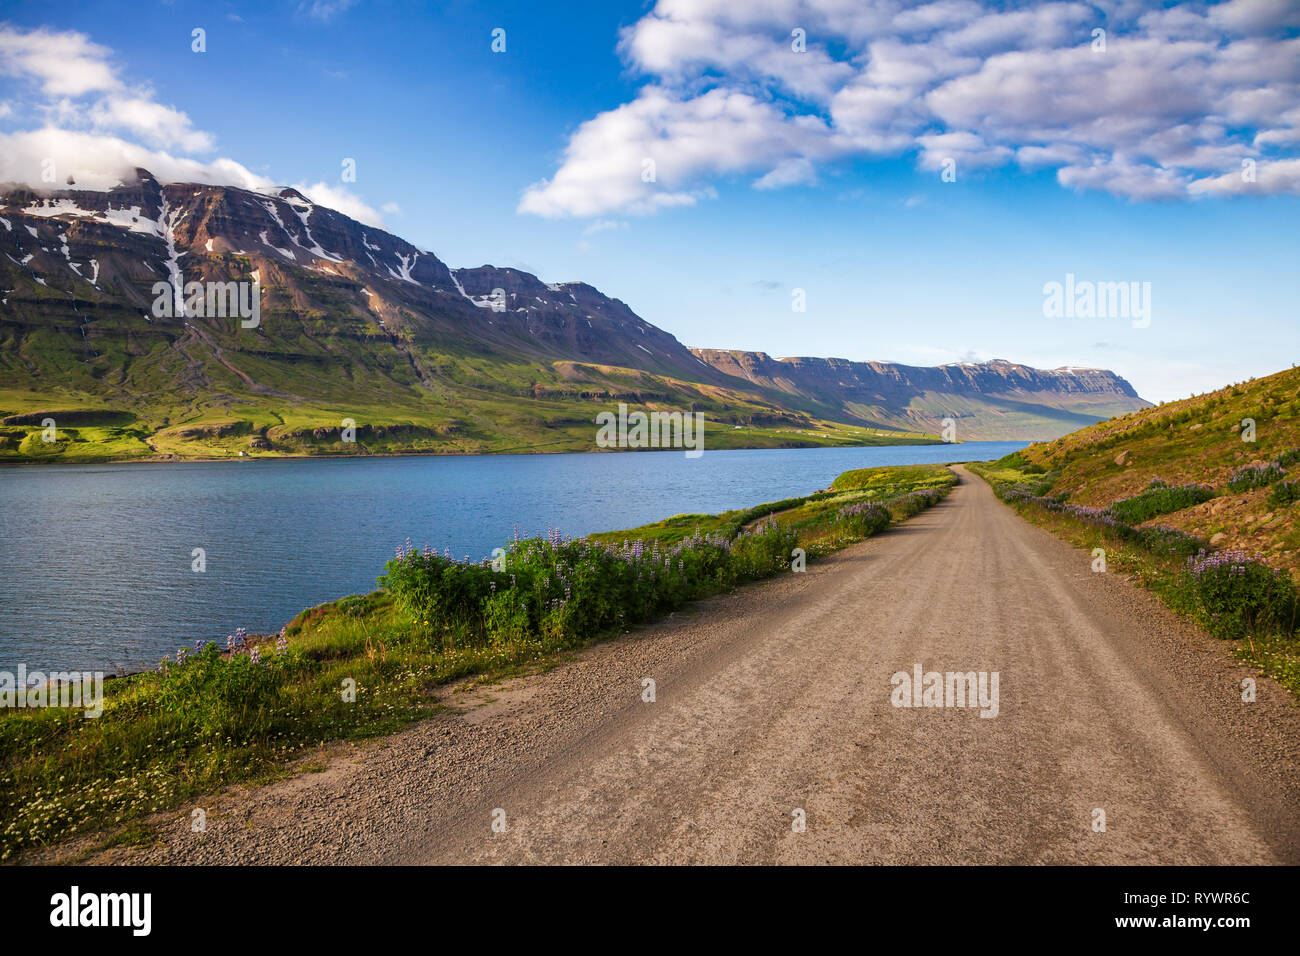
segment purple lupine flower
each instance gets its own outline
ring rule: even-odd
[[[250,662],[255,665],[260,663],[260,648],[254,647],[250,650],[249,656]]]

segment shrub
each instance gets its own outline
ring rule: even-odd
[[[1178,529],[1166,526],[1157,525],[1132,529],[1132,540],[1151,552],[1178,557],[1189,557],[1203,548],[1203,541]]]
[[[1249,465],[1235,471],[1228,482],[1228,488],[1234,492],[1243,492],[1266,486],[1286,476],[1286,471],[1274,462],[1262,465]]]
[[[1293,448],[1283,453],[1276,458],[1273,463],[1279,467],[1285,469],[1300,461],[1300,448]]]
[[[509,589],[496,593],[491,593],[484,603],[484,622],[488,638],[495,644],[502,645],[526,639],[532,630],[532,616],[528,595],[517,589]]]
[[[1032,487],[1022,485],[1013,487],[1003,494],[1003,500],[1013,504],[1028,504],[1071,517],[1085,524],[1095,527],[1124,542],[1134,544],[1154,553],[1179,557],[1188,557],[1205,547],[1201,540],[1178,529],[1165,526],[1136,527],[1117,518],[1111,510],[1067,503],[1064,495],[1045,497],[1032,494]]]
[[[858,537],[868,537],[878,533],[888,527],[892,519],[890,511],[880,504],[866,502],[851,504],[839,509],[835,519],[849,534]]]
[[[1294,583],[1287,573],[1272,568],[1241,551],[1227,551],[1208,554],[1202,551],[1187,561],[1187,571],[1200,613],[1208,629],[1217,636],[1227,639],[1275,633],[1291,634],[1295,630],[1296,594]]]
[[[669,547],[637,541],[616,547],[586,540],[566,541],[555,531],[550,537],[511,542],[505,554],[505,571],[494,571],[488,563],[459,562],[432,552],[400,547],[378,582],[393,595],[395,603],[423,623],[468,644],[503,643],[538,638],[555,645],[588,640],[611,628],[635,624],[701,596],[786,569],[797,537],[771,520],[733,538],[696,534]]]
[[[1201,503],[1216,496],[1211,489],[1195,483],[1176,486],[1172,486],[1160,479],[1153,479],[1149,486],[1137,495],[1113,502],[1107,510],[1119,520],[1131,524],[1140,524],[1155,517],[1181,510]]]
[[[1273,486],[1268,499],[1269,507],[1280,507],[1289,505],[1300,499],[1300,481],[1280,481]]]
[[[946,496],[947,489],[927,488],[911,492],[890,501],[890,505],[898,514],[901,520],[910,517],[936,504]]]

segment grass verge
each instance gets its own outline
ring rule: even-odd
[[[1162,525],[1132,525],[1117,517],[1128,510],[1137,517],[1168,514],[1170,505],[1193,507],[1213,494],[1209,488],[1153,483],[1143,495],[1121,500],[1104,509],[1070,504],[1066,493],[1051,494],[1055,474],[1028,462],[1017,453],[995,462],[970,464],[967,469],[988,481],[996,494],[1027,520],[1088,551],[1103,548],[1106,570],[1127,573],[1173,609],[1233,644],[1236,656],[1280,683],[1300,702],[1300,642],[1295,634],[1300,613],[1294,581],[1286,571],[1272,568],[1255,556],[1239,551],[1211,551],[1193,537]]]

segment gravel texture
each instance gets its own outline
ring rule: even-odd
[[[698,603],[647,628],[581,652],[547,672],[447,695],[450,710],[383,740],[325,750],[326,769],[258,788],[235,787],[199,803],[208,811],[207,833],[190,833],[190,809],[157,818],[157,844],[90,852],[88,840],[46,856],[103,863],[886,863],[1237,864],[1300,863],[1300,712],[1282,688],[1259,677],[1257,702],[1243,703],[1239,683],[1254,671],[1234,661],[1229,647],[1176,618],[1156,598],[1117,575],[1092,573],[1090,555],[1021,520],[960,466],[961,483],[944,502],[898,527],[790,575]],[[891,674],[923,670],[999,672],[999,714],[983,719],[976,708],[899,708],[891,705]],[[646,677],[655,680],[656,702],[641,700]],[[1093,830],[1096,809],[1105,811],[1105,832]],[[504,833],[492,830],[496,809],[504,811]]]

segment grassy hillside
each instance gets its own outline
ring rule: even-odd
[[[1297,599],[1300,560],[1300,372],[1294,369],[1204,395],[1115,418],[1051,442],[1036,444],[996,462],[967,466],[990,482],[1000,497],[1027,518],[1089,551],[1103,549],[1106,572],[1123,572],[1154,591],[1171,607],[1197,621],[1212,634],[1235,643],[1236,653],[1300,697],[1300,603]]]
[[[221,398],[185,401],[132,394],[108,397],[68,388],[0,388],[0,462],[202,459],[393,454],[468,454],[596,451],[594,416],[623,402],[638,411],[694,409],[706,415],[705,449],[799,447],[938,443],[938,435],[877,429],[823,420],[758,401],[753,396],[711,385],[678,380],[634,370],[592,366],[568,367],[510,365],[480,360],[471,364],[448,357],[441,371],[448,377],[404,388],[348,382],[338,398],[313,397],[308,381],[295,382],[292,397],[233,392]],[[42,441],[42,420],[55,419],[57,442]],[[345,418],[356,423],[356,442],[343,442],[341,428]]]
[[[1294,482],[1300,479],[1300,461],[1287,457],[1300,446],[1300,369],[1292,369],[1204,395],[1115,418],[1050,442],[1031,445],[1023,454],[1024,461],[1056,474],[1050,490],[1078,504],[1099,507],[1139,494],[1157,479],[1176,486],[1195,482],[1213,490],[1214,497],[1159,516],[1158,522],[1199,537],[1217,549],[1262,553],[1269,564],[1296,574],[1300,569],[1300,510],[1294,506]],[[1249,474],[1233,484],[1233,476],[1252,466],[1263,473],[1255,480]],[[1255,422],[1254,441],[1243,441],[1244,420]],[[1285,462],[1274,471],[1266,467],[1280,459]]]

